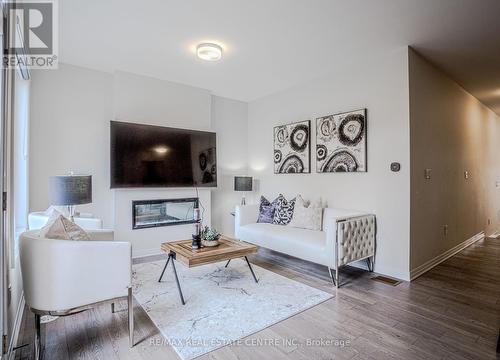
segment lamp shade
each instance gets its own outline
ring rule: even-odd
[[[234,190],[237,191],[252,191],[253,180],[252,177],[246,176],[236,176],[234,179]]]
[[[92,176],[88,175],[69,175],[65,176],[51,176],[49,179],[49,196],[51,205],[75,205],[91,203],[92,201]]]

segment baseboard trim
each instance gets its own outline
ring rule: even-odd
[[[158,255],[162,254],[162,251],[157,248],[149,248],[151,249],[147,249],[139,250],[134,252],[132,258],[134,259],[138,259],[151,256]]]
[[[485,238],[485,233],[483,231],[479,233],[461,243],[450,249],[430,260],[410,271],[410,281],[414,280],[423,274],[446,260],[464,249],[469,246],[478,241]]]
[[[22,292],[16,312],[16,315],[13,327],[13,333],[10,339],[7,351],[7,359],[11,360],[15,358],[15,353],[13,350],[16,345],[18,341],[20,329],[24,312],[25,307],[25,303],[24,292]]]

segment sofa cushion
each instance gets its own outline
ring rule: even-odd
[[[239,227],[239,239],[270,249],[312,262],[328,266],[328,258],[326,250],[326,233],[322,231],[315,231],[279,225],[263,223],[254,223],[245,225]]]
[[[273,224],[281,225],[285,225],[289,224],[293,217],[294,205],[296,199],[287,200],[281,193],[278,198],[274,213]]]
[[[295,202],[294,209],[293,217],[288,226],[307,229],[312,230],[321,230],[322,224],[323,209],[321,205],[321,201],[310,204],[302,199],[301,195],[298,195]]]

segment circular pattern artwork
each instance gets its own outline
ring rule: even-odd
[[[282,159],[282,154],[280,150],[274,150],[274,163],[280,163]]]
[[[318,130],[318,135],[326,139],[330,139],[333,136],[336,129],[335,120],[334,122],[333,116],[329,116],[319,119],[320,123],[317,130]]]
[[[364,136],[364,132],[365,120],[364,116],[360,114],[349,114],[342,119],[339,126],[339,139],[341,143],[347,146],[354,146],[358,144]]]
[[[279,173],[300,173],[304,172],[304,165],[300,158],[296,155],[289,155],[283,162],[280,167],[279,169]]]
[[[310,120],[303,121],[274,127],[274,171],[276,174],[283,173],[310,173],[310,159],[311,153],[310,142],[310,128],[311,124]]]
[[[289,137],[289,134],[287,129],[286,126],[279,126],[281,127],[277,127],[275,131],[275,144],[281,147],[285,146]]]
[[[325,145],[317,145],[316,150],[316,154],[317,160],[323,160],[326,158],[328,150],[327,149]]]
[[[321,171],[324,172],[355,172],[358,168],[358,164],[355,157],[352,154],[345,150],[341,150],[333,154],[325,163]]]
[[[309,140],[309,127],[305,125],[296,125],[292,131],[290,138],[290,145],[292,149],[298,152],[302,152],[303,151],[307,148]]]
[[[366,163],[366,109],[361,109],[353,111],[320,117],[316,119],[316,166],[317,172],[325,173],[332,172],[364,172],[367,170]]]

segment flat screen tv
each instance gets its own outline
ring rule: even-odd
[[[110,135],[111,153],[110,159],[111,167],[111,188],[168,187],[217,187],[216,138],[216,134],[212,132],[197,131],[157,126],[111,121]]]

